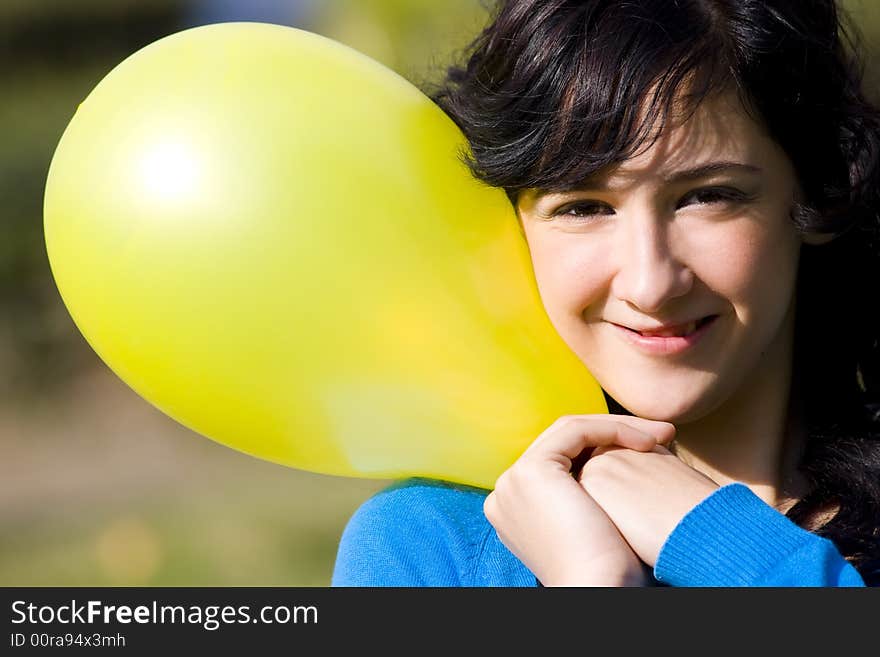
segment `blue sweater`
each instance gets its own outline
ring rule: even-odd
[[[503,545],[482,510],[487,490],[414,477],[397,483],[368,499],[349,520],[341,537],[332,578],[332,586],[532,587],[539,584],[533,574]],[[842,557],[832,542],[803,529],[760,499],[747,486],[734,482],[717,490],[687,514],[663,544],[653,575],[659,585],[682,586],[773,586],[860,587],[866,585],[857,571]]]

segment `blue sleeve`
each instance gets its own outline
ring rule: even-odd
[[[844,559],[831,541],[805,530],[762,500],[744,484],[732,483],[718,489],[689,512],[667,538],[660,552],[654,571],[655,578],[662,583],[674,586],[709,587],[751,586],[758,587],[864,587],[865,583],[856,569]]]
[[[409,480],[379,492],[361,505],[349,520],[341,536],[331,581],[333,587],[382,587],[465,586],[472,573],[477,554],[485,538],[480,535],[480,528],[474,520],[482,517],[483,495],[459,490],[436,483]]]

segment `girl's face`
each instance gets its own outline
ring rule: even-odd
[[[780,362],[791,345],[795,287],[801,239],[788,218],[798,186],[788,157],[745,112],[733,95],[707,98],[687,122],[669,125],[654,144],[620,166],[570,192],[544,194],[535,189],[521,193],[517,205],[543,304],[555,329],[602,386],[616,400],[636,415],[667,421],[689,422],[710,413],[753,377],[762,362]],[[690,337],[644,337],[633,331],[668,327],[679,336],[707,317],[715,318]]]

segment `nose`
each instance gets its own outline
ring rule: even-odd
[[[693,286],[693,272],[681,260],[679,254],[674,253],[670,232],[670,224],[646,212],[641,218],[630,222],[622,222],[615,248],[617,266],[611,290],[616,297],[627,302],[642,312],[652,314],[660,312],[670,300],[685,295]]]

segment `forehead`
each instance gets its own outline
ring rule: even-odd
[[[762,127],[746,110],[734,92],[724,92],[707,97],[695,108],[688,110],[679,105],[673,108],[665,125],[655,125],[649,138],[635,155],[610,170],[602,172],[597,178],[622,181],[649,176],[670,179],[679,171],[692,169],[705,163],[716,161],[731,161],[758,166],[774,150],[774,144]]]
[[[716,173],[738,171],[776,178],[794,173],[787,155],[771,137],[762,124],[744,106],[735,92],[725,90],[706,96],[698,105],[690,107],[678,97],[662,126],[658,120],[650,129],[649,136],[635,154],[622,162],[600,170],[577,182],[548,188],[530,188],[522,190],[514,201],[518,211],[528,211],[535,203],[581,191],[623,191],[644,184],[659,187],[669,183],[682,183],[708,177]],[[642,108],[639,120],[643,121],[647,109]]]

